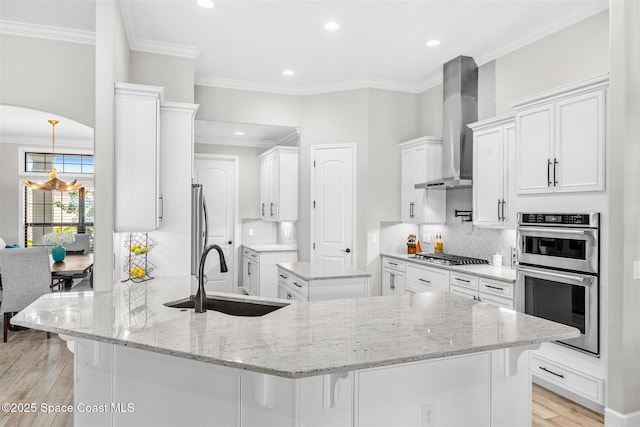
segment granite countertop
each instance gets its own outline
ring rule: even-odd
[[[280,244],[244,244],[243,247],[250,249],[256,252],[269,252],[290,251],[298,251],[296,246]]]
[[[577,329],[488,304],[445,293],[427,293],[311,302],[269,301],[290,304],[263,317],[236,317],[213,311],[202,313],[165,307],[163,303],[184,298],[195,290],[195,280],[188,276],[160,278],[141,284],[117,284],[112,292],[58,292],[45,295],[12,318],[13,324],[85,339],[117,344],[204,362],[290,378],[299,378],[526,345],[580,336]],[[224,299],[261,300],[260,298],[227,294],[216,294]]]
[[[332,263],[293,262],[288,262],[284,263],[278,263],[277,266],[305,280],[342,279],[362,277],[371,277],[370,273],[347,266],[343,266]]]
[[[512,269],[508,266],[493,266],[489,264],[450,266],[416,260],[413,255],[401,253],[381,253],[382,256],[390,257],[410,262],[429,267],[446,269],[447,270],[470,274],[491,279],[512,282],[516,282],[516,270]]]

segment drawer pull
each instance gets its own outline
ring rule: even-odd
[[[398,264],[397,263],[389,262],[387,263],[390,265],[397,266]]]
[[[454,277],[455,280],[467,283],[470,283],[470,280],[463,279],[456,277]]]
[[[287,279],[288,277],[282,274],[281,274],[278,276],[284,279]]]
[[[546,372],[556,376],[560,378],[565,378],[564,375],[556,373],[550,370],[545,367],[541,366],[539,366],[539,369]]]
[[[297,282],[293,282],[294,285],[300,288],[302,288],[302,285],[298,284]]]
[[[430,284],[431,282],[431,281],[420,278],[418,280],[422,282]]]
[[[504,291],[504,288],[499,287],[485,284],[484,286],[487,288],[503,291]]]

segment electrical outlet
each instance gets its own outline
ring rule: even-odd
[[[422,427],[435,427],[435,405],[436,404],[432,403],[422,405]]]
[[[640,261],[634,261],[633,264],[633,279],[640,279]]]
[[[431,234],[429,233],[423,233],[423,241],[429,244],[431,243]]]
[[[377,234],[375,232],[371,232],[373,233],[370,233],[370,240],[372,244],[376,244],[377,242]]]
[[[253,228],[249,228],[248,230],[248,234],[249,236],[253,236],[254,234],[254,230]]]

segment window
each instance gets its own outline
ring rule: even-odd
[[[49,153],[26,152],[25,157],[25,172],[49,172],[52,166],[56,168],[59,173],[69,173],[79,176],[79,181],[86,183],[86,187],[71,192],[43,191],[34,190],[28,187],[24,187],[24,247],[42,246],[42,236],[50,232],[61,230],[77,233],[93,234],[94,208],[94,189],[91,183],[94,169],[93,155],[75,154],[55,154],[55,158]],[[85,175],[86,180],[81,179]]]

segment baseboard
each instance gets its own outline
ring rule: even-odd
[[[626,414],[623,414],[609,408],[605,408],[605,426],[610,427],[633,427],[640,426],[640,411],[638,411]]]

